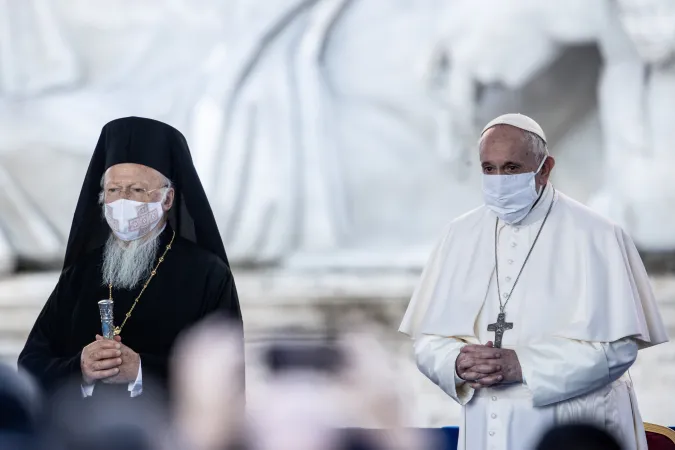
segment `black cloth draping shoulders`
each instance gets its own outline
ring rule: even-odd
[[[169,374],[169,356],[177,338],[182,332],[206,317],[220,317],[225,325],[243,333],[242,320],[234,279],[230,270],[221,259],[188,240],[176,236],[171,249],[135,308],[121,335],[123,342],[141,356],[144,386],[153,380],[165,389]],[[97,301],[109,297],[108,287],[102,284],[100,276],[103,251],[102,247],[90,252],[63,271],[56,287],[40,314],[19,357],[19,364],[31,373],[48,392],[52,392],[68,379],[80,377],[80,351],[95,339],[101,328]],[[114,315],[118,325],[134,303],[143,287],[139,286],[132,290],[113,289]],[[114,391],[125,393],[127,385],[106,386],[97,384],[95,392]],[[161,249],[171,241],[173,230],[167,226],[160,236]]]
[[[101,208],[98,202],[101,189],[101,179],[109,167],[122,163],[137,163],[153,168],[171,180],[176,193],[174,205],[169,213],[169,223],[179,236],[192,242],[215,255],[229,266],[224,246],[211,208],[193,163],[186,139],[178,130],[164,123],[151,119],[136,117],[128,117],[111,121],[103,127],[84,180],[73,219],[64,260],[64,269],[68,268],[92,250],[102,246],[110,234],[109,228],[101,213]]]
[[[176,193],[168,224],[159,236],[160,251],[164,250],[176,232],[174,241],[150,283],[129,290],[113,286],[114,316],[118,326],[133,307],[133,313],[121,333],[122,342],[140,355],[144,392],[153,379],[164,389],[168,383],[170,354],[179,335],[206,317],[219,317],[239,333],[244,332],[237,291],[216,222],[193,164],[186,141],[181,133],[168,125],[149,119],[130,117],[111,121],[103,128],[85,178],[74,216],[63,269],[58,283],[37,319],[19,359],[19,365],[33,375],[49,393],[69,379],[74,379],[77,386],[81,381],[80,361],[82,349],[94,341],[101,330],[100,316],[97,302],[110,297],[110,288],[103,283],[102,268],[105,243],[111,232],[102,214],[99,198],[102,177],[109,167],[122,163],[138,163],[157,170],[173,182]],[[111,385],[97,382],[93,396],[114,392],[121,397],[128,397],[127,384]],[[68,391],[79,398],[83,395],[78,386],[77,392]],[[244,385],[243,365],[241,371],[242,393]],[[240,351],[243,356],[243,334]]]

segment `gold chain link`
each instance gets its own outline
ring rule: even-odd
[[[151,281],[156,274],[159,267],[164,260],[174,241],[176,233],[174,229],[170,243],[166,247],[165,251],[159,259],[158,262],[152,271],[150,276],[143,286],[141,291],[134,301],[134,302],[129,310],[126,314],[122,324],[114,329],[114,335],[120,335],[123,328],[127,321],[130,317],[136,305]],[[113,301],[112,292],[113,287],[111,282],[109,285],[109,300]]]

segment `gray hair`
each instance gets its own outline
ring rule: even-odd
[[[167,177],[160,173],[163,179],[163,187],[159,189],[165,189],[164,194],[162,198],[162,204],[166,200],[166,196],[169,190],[174,187],[173,182]],[[105,177],[109,169],[108,168],[101,178],[100,183],[101,190],[99,194],[98,201],[99,204],[102,205],[105,203],[105,192],[104,188],[105,182]]]
[[[523,130],[522,129],[524,136],[523,140],[529,150],[534,156],[537,163],[541,163],[549,154],[548,148],[546,142],[539,136],[529,131]]]

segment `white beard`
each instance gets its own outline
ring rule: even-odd
[[[106,285],[112,284],[113,287],[131,290],[135,288],[142,282],[148,279],[154,266],[159,246],[159,232],[147,239],[140,239],[133,241],[122,243],[111,233],[106,243],[103,254],[103,264],[102,268],[103,282]]]

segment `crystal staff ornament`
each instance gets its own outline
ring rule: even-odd
[[[113,300],[107,299],[98,302],[101,320],[102,332],[102,336],[106,339],[113,339],[115,335],[115,329],[113,321],[113,307],[114,303]]]

